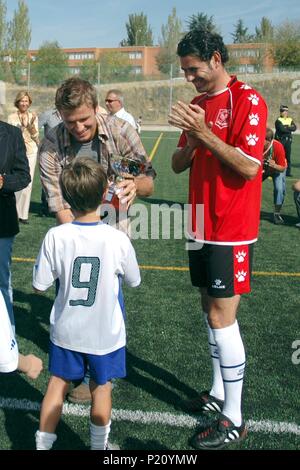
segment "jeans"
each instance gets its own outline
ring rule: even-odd
[[[13,311],[13,294],[11,280],[11,260],[12,248],[14,240],[14,237],[7,238],[0,238],[0,289],[3,295],[11,323],[14,329],[15,323]]]
[[[282,205],[284,201],[286,190],[286,169],[282,172],[272,176],[273,181],[274,193],[273,191],[274,201],[274,205]]]

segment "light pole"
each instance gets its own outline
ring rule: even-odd
[[[28,62],[27,75],[27,91],[29,92],[30,87],[31,71],[31,57],[30,57]]]
[[[97,64],[97,92],[98,104],[100,100],[100,58],[99,61]]]
[[[170,67],[170,85],[169,102],[169,113],[171,113],[172,106],[173,94],[173,65],[171,62]]]

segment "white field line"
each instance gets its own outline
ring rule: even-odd
[[[197,418],[189,415],[172,414],[165,412],[146,412],[139,410],[135,411],[125,410],[117,410],[113,409],[112,415],[112,419],[116,421],[124,421],[137,422],[143,424],[157,424],[176,427],[193,428],[197,427],[198,422]],[[262,420],[258,421],[250,420],[246,423],[251,432],[257,432],[273,434],[292,434],[300,436],[300,427],[295,423],[279,422],[268,420]],[[16,399],[0,397],[0,408],[5,409],[28,411],[39,411],[40,407],[40,403],[31,401],[26,399]],[[90,409],[88,406],[65,403],[63,409],[63,414],[82,417],[89,417]]]

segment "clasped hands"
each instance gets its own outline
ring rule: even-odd
[[[172,110],[169,116],[168,122],[172,125],[181,129],[187,133],[189,137],[190,136],[198,140],[199,140],[212,128],[212,123],[206,124],[205,119],[205,112],[200,106],[193,104],[187,104],[179,100],[175,105],[172,106]]]

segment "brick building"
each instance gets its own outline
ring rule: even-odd
[[[159,51],[160,47],[158,46],[125,46],[127,47],[105,48],[97,48],[93,47],[89,48],[62,48],[68,58],[68,62],[71,74],[78,74],[80,71],[80,67],[84,62],[86,60],[94,60],[101,63],[101,54],[104,52],[116,52],[124,54],[132,67],[133,75],[152,76],[156,76],[160,73],[157,67],[155,58]],[[29,55],[33,61],[38,51],[36,50],[30,50]]]
[[[160,75],[156,62],[156,57],[160,49],[160,46],[125,46],[127,47],[104,48],[98,48],[94,47],[88,48],[64,48],[63,50],[68,58],[68,63],[71,74],[79,74],[81,65],[87,60],[93,60],[101,63],[101,55],[105,52],[117,52],[126,55],[129,63],[132,67],[133,75],[137,75],[145,77],[156,76]],[[263,71],[266,72],[272,71],[273,67],[273,61],[268,51],[268,45],[260,43],[244,43],[240,44],[231,44],[227,45],[230,59],[229,66],[240,73],[251,73]],[[38,51],[30,49],[29,54],[33,61]]]

